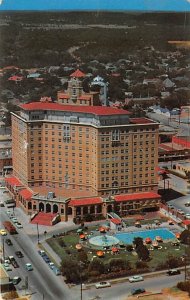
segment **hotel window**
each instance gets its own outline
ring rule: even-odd
[[[117,129],[116,129],[112,131],[111,140],[112,141],[119,141],[120,139],[120,131]]]

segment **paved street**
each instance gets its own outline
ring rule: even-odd
[[[89,300],[93,299],[108,300],[122,300],[127,299],[127,298],[131,293],[131,289],[134,288],[140,287],[145,288],[146,291],[153,292],[157,292],[161,291],[162,288],[175,286],[174,285],[185,277],[183,272],[181,275],[179,275],[171,277],[163,275],[157,277],[149,278],[145,278],[145,280],[140,282],[134,283],[130,283],[127,281],[122,283],[114,284],[109,288],[100,289],[96,289],[94,286],[89,289],[83,291],[83,293],[84,299],[88,299]],[[72,289],[79,293],[80,287],[78,286]]]

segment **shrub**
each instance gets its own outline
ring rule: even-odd
[[[132,252],[133,250],[133,245],[130,245],[130,244],[126,246],[126,250],[129,252]]]
[[[145,262],[141,261],[137,261],[136,264],[136,268],[139,269],[146,269],[147,268],[148,270],[148,264]]]
[[[188,292],[190,296],[190,279],[189,281],[181,282],[180,281],[177,285],[177,288],[181,289],[180,290]]]

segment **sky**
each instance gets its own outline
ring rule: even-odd
[[[114,10],[137,11],[176,11],[180,12],[181,11],[185,11],[190,12],[190,0],[0,0],[0,10],[43,10],[101,10],[116,11]]]

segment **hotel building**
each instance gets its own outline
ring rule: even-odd
[[[39,209],[47,212],[53,211],[62,214],[67,218],[67,209],[71,203],[77,208],[77,203],[81,206],[81,198],[84,205],[88,205],[85,201],[89,198],[89,205],[101,205],[109,199],[112,203],[112,210],[114,210],[114,201],[124,201],[125,195],[128,200],[133,199],[137,202],[139,194],[140,199],[161,199],[157,193],[157,173],[156,168],[158,161],[158,128],[159,124],[146,118],[131,118],[128,111],[111,107],[66,105],[50,102],[35,102],[21,105],[21,112],[12,113],[12,139],[13,173],[16,179],[21,195],[27,195],[27,199],[35,198],[35,207],[32,203],[29,208],[24,206],[29,213],[39,210],[38,204],[41,196],[45,197],[49,191],[56,194],[51,201],[58,202],[58,209],[45,209],[45,202]],[[64,209],[59,208],[60,202],[68,207]],[[11,185],[7,177],[7,184],[11,189]],[[30,189],[28,193],[22,189]],[[120,200],[115,200],[120,195]],[[86,211],[90,212],[90,208]]]

